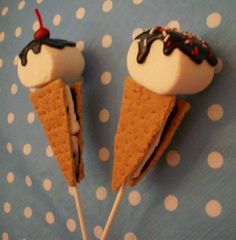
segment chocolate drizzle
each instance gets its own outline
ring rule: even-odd
[[[41,47],[43,44],[51,47],[59,49],[63,49],[64,47],[69,46],[73,47],[77,45],[73,42],[67,41],[65,40],[48,38],[44,38],[44,39],[37,40],[33,40],[26,45],[21,52],[20,51],[19,57],[23,66],[26,66],[27,62],[27,54],[29,50],[31,50],[36,54],[37,54],[41,51]]]
[[[199,37],[195,36],[191,33],[183,31],[179,31],[176,29],[168,29],[170,28],[165,29],[161,27],[156,27],[139,34],[135,39],[139,41],[138,45],[139,49],[137,57],[137,62],[141,64],[145,61],[149,53],[152,44],[155,40],[159,40],[163,41],[164,45],[163,47],[163,51],[165,55],[170,55],[176,47],[193,60],[195,63],[200,64],[206,59],[211,66],[215,66],[217,63],[217,58],[213,51],[207,43]]]

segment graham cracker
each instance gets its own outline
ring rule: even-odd
[[[35,92],[30,94],[30,99],[37,113],[48,139],[49,143],[51,146],[60,168],[69,186],[76,186],[75,170],[72,146],[70,136],[70,130],[69,121],[67,113],[66,96],[65,89],[65,85],[61,79],[52,82],[40,89]]]
[[[161,157],[168,146],[171,142],[175,133],[183,119],[186,113],[188,112],[190,108],[190,104],[182,100],[178,99],[176,101],[175,112],[173,116],[171,116],[170,122],[166,124],[168,124],[167,128],[163,133],[163,135],[160,144],[156,149],[152,155],[148,163],[138,177],[133,179],[133,178],[128,181],[129,186],[134,186],[138,184],[141,179],[153,168]]]
[[[82,108],[83,104],[82,97],[82,82],[78,82],[80,83],[75,83],[71,86],[71,90],[74,102],[76,112],[78,117],[80,128],[79,132],[77,134],[79,151],[80,153],[80,157],[79,166],[75,169],[75,173],[77,182],[80,182],[84,177],[84,165],[82,157],[83,153],[83,113]]]
[[[145,88],[137,83],[131,78],[127,77],[125,81],[123,98],[120,113],[120,118],[115,138],[114,149],[114,160],[113,171],[112,188],[115,192],[123,183],[128,181],[140,165],[154,140],[157,134],[161,131],[164,124],[167,120],[175,105],[176,101],[175,96],[161,96]]]

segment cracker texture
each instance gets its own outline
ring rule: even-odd
[[[73,155],[72,145],[70,137],[70,129],[66,103],[65,85],[61,79],[52,82],[40,89],[35,92],[30,94],[30,99],[36,111],[48,139],[48,141],[51,146],[60,168],[69,186],[76,186],[75,169]]]
[[[131,78],[127,77],[124,84],[124,93],[120,113],[120,117],[114,143],[114,161],[113,168],[112,189],[116,192],[123,183],[128,181],[140,165],[154,140],[156,136],[161,130],[168,117],[175,106],[176,100],[175,96],[161,96],[149,90],[138,84]]]

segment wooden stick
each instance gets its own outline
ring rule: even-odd
[[[88,240],[88,238],[86,228],[84,217],[83,211],[81,203],[79,191],[77,187],[75,186],[73,187],[72,187],[74,191],[74,197],[76,205],[77,212],[79,219],[81,231],[83,240]]]
[[[101,240],[106,240],[108,234],[110,229],[115,216],[117,212],[117,210],[122,199],[123,195],[125,191],[125,183],[123,183],[119,190],[116,198],[112,208],[109,216],[104,229],[103,233],[101,237]]]

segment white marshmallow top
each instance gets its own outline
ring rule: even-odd
[[[163,95],[193,94],[197,93],[205,89],[211,82],[213,78],[215,68],[212,66],[205,60],[200,64],[198,64],[193,61],[186,55],[177,48],[169,55],[165,55],[163,52],[163,42],[160,40],[155,40],[151,46],[150,51],[147,57],[144,62],[140,64],[137,62],[138,46],[138,41],[134,40],[131,45],[128,51],[127,58],[127,67],[130,75],[136,82],[150,90],[158,94]]]
[[[21,82],[24,86],[30,88],[34,88],[41,87],[50,82],[57,79],[63,79],[66,83],[70,83],[79,80],[84,69],[85,62],[83,56],[78,48],[74,47],[67,46],[61,49],[54,48],[46,45],[42,45],[40,52],[36,54],[31,50],[28,51],[27,56],[27,62],[26,66],[22,66],[20,59],[18,61],[18,75]]]

